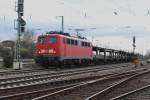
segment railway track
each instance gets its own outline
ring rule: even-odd
[[[38,90],[46,90],[47,88],[51,88],[50,89],[64,86],[71,85],[91,80],[106,76],[108,73],[102,74],[101,75],[97,72],[101,71],[104,72],[104,71],[120,69],[120,71],[123,66],[129,70],[126,66],[128,66],[128,64],[126,65],[120,65],[119,67],[118,63],[116,67],[114,64],[114,68],[107,67],[101,68],[96,67],[95,69],[90,68],[86,68],[89,70],[83,69],[85,70],[81,69],[80,68],[80,72],[76,70],[75,71],[71,70],[69,70],[70,74],[69,74],[64,71],[60,71],[61,74],[59,76],[58,73],[51,73],[47,74],[50,76],[42,76],[41,73],[39,77],[39,75],[22,77],[24,76],[19,77],[15,77],[7,79],[8,78],[2,79],[1,80],[0,87],[1,96],[15,95],[19,93],[24,94],[24,93],[35,92],[37,93]],[[113,74],[111,73],[109,71],[109,74]],[[38,77],[34,78],[33,77],[37,76]],[[90,70],[89,71],[89,72],[86,71]],[[23,79],[27,78],[26,79],[26,80]],[[31,79],[32,77],[34,79]],[[87,72],[87,76],[86,74]],[[43,75],[45,75],[44,73]],[[82,77],[81,75],[82,73]],[[53,80],[52,78],[53,76]],[[73,75],[75,76],[72,76]],[[67,77],[64,77],[65,76]],[[21,79],[18,79],[19,78]],[[25,83],[22,83],[23,82]]]
[[[112,100],[150,100],[150,85],[146,85],[148,86],[144,86],[135,90],[131,91],[116,97],[111,99]]]
[[[75,83],[88,80],[90,79],[87,77],[91,77],[92,79],[103,76],[108,74],[108,73],[104,74],[100,76],[98,73],[98,72],[103,71],[108,71],[108,70],[108,68],[94,68],[96,69],[81,70],[77,72],[78,71],[72,71],[67,73],[67,72],[54,73],[47,73],[35,75],[30,75],[25,77],[23,76],[0,79],[0,90],[1,94],[0,95],[6,95],[6,92],[11,94],[17,92],[21,87],[22,89],[20,90],[28,91],[28,89],[31,89],[32,86],[32,90],[42,88],[40,89],[55,86],[57,85],[58,86],[68,83]],[[114,67],[110,68],[109,69],[110,70],[112,69],[113,71],[115,67],[115,69],[116,71],[117,67],[119,70],[121,67],[114,66]],[[13,92],[14,91],[16,92]]]
[[[132,76],[122,81],[118,82],[115,84],[110,86],[103,90],[98,92],[91,96],[85,99],[86,100],[100,100],[98,99],[103,100],[120,100],[120,99],[116,99],[120,97],[121,98],[122,96],[123,95],[131,93],[134,91],[136,91],[140,89],[138,88],[142,88],[148,85],[150,85],[150,78],[149,80],[150,74],[150,70],[149,70],[147,71],[146,71],[142,73]]]
[[[90,71],[93,72],[91,71],[95,72],[93,71],[97,72],[95,71],[105,70],[117,68],[121,68],[130,66],[132,66],[128,64],[122,65],[118,65],[119,64],[115,65],[109,66],[98,67],[100,66],[96,67],[88,68],[83,68],[71,70],[54,71],[46,70],[29,70],[29,71],[27,70],[23,71],[25,70],[20,71],[2,72],[0,74],[0,79],[5,79],[3,80],[7,79],[5,80],[9,79],[22,78],[30,76],[33,77],[31,76],[46,75],[50,75],[59,74],[74,73],[79,72],[83,72],[83,73],[88,71],[89,73]]]
[[[53,93],[38,97],[39,98],[35,98],[32,100],[83,100],[90,95],[91,95],[97,92],[97,91],[102,90],[110,86],[115,83],[125,80],[127,76],[128,77],[136,74],[139,72],[144,71],[142,70],[132,70],[134,71],[130,71],[122,73],[121,73],[105,76],[105,77],[90,81],[74,86],[64,89],[61,90]]]
[[[86,70],[90,69],[88,70],[95,68],[99,68],[99,66],[95,67],[90,68],[92,67],[82,68],[75,69],[71,70],[73,69],[66,70],[62,70],[58,71],[51,69],[53,70],[49,69],[36,69],[32,70],[34,69],[28,70],[17,70],[5,71],[1,71],[0,74],[0,78],[7,77],[15,77],[23,75],[21,76],[23,76],[31,74],[32,74],[36,73],[35,74],[40,72],[43,73],[41,72],[46,72],[50,73],[48,72],[57,73],[69,72],[78,71]],[[124,64],[119,64],[109,65],[112,66],[129,66],[132,64],[130,63],[126,63],[123,65]],[[103,66],[102,67],[102,68],[106,68],[109,66],[107,65]]]
[[[11,95],[3,96],[0,97],[0,100],[30,100],[35,97],[39,97],[38,96],[46,94],[51,93],[58,91],[62,89],[69,88],[69,87],[77,85],[78,84],[73,84],[69,85],[61,86],[58,87],[50,88],[42,90],[40,90],[29,92],[15,94]]]
[[[17,70],[5,71],[1,71],[0,74],[0,79],[3,78],[13,77],[22,76],[26,76],[26,75],[40,73],[45,72],[47,72],[45,71],[50,72],[49,70],[45,69],[33,69],[35,70],[32,69],[30,70]]]
[[[59,73],[72,72],[76,71],[89,70],[96,69],[105,68],[103,69],[110,67],[110,66],[113,67],[114,66],[115,67],[119,66],[120,68],[121,66],[124,67],[130,66],[133,64],[129,63],[123,63],[125,64],[120,64],[108,65],[100,66],[92,67],[94,66],[90,67],[92,66],[85,68],[81,68],[73,69],[63,70],[57,71],[53,69],[52,70],[50,69],[36,69],[32,70],[34,69],[28,70],[17,70],[5,71],[1,71],[0,74],[0,78],[7,77],[13,77],[24,76],[32,74],[36,74],[37,72],[37,74],[41,72],[42,73],[43,72],[45,72],[52,73],[50,72],[55,73]]]

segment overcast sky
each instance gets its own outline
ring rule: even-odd
[[[25,0],[24,14],[24,18],[27,23],[27,29],[34,30],[37,34],[46,32],[47,31],[55,31],[53,30],[61,31],[61,20],[58,16],[64,16],[65,28],[65,32],[68,32],[72,34],[76,34],[75,29],[80,28],[85,30],[79,33],[84,36],[88,37],[91,42],[93,37],[93,43],[100,46],[127,50],[132,51],[132,38],[135,34],[136,38],[136,42],[137,46],[136,51],[141,53],[145,53],[150,47],[150,0]],[[15,39],[16,35],[16,31],[14,29],[14,20],[17,16],[17,15],[14,9],[16,0],[0,0],[0,40]]]

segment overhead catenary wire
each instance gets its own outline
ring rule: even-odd
[[[121,5],[122,3],[120,5],[120,1],[118,0],[118,1],[115,0],[110,0],[112,2],[112,4],[114,4],[114,6],[115,8],[113,10],[114,15],[118,15],[122,13],[122,11],[125,11],[128,12],[129,14],[135,15],[135,10],[134,8],[136,3],[136,0],[132,0],[133,3],[132,3],[132,6],[130,0],[123,1],[127,3],[125,5]],[[134,6],[133,6],[134,3]],[[118,1],[119,1],[119,2]]]
[[[86,11],[82,11],[81,8],[79,10],[77,7],[73,7],[73,5],[70,6],[70,4],[63,0],[59,1],[61,0],[57,0],[55,1],[62,5],[64,5],[75,11],[75,13],[79,14],[80,13],[83,17],[86,16],[87,16],[87,12]]]

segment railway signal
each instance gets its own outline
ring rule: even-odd
[[[134,35],[133,37],[133,54],[135,51],[135,46],[136,48],[135,42],[136,40]]]
[[[25,19],[20,18],[19,22],[20,20],[20,31],[21,33],[25,31],[25,27],[26,23],[24,20]]]

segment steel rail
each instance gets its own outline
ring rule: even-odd
[[[146,70],[148,71],[145,71],[141,73],[135,75],[128,78],[113,85],[95,94],[85,99],[86,100],[99,100],[97,99],[102,98],[100,97],[106,94],[112,90],[124,84],[129,81],[142,75],[144,75],[148,73],[150,73],[150,70]]]
[[[38,75],[30,75],[25,77],[21,77],[9,78],[0,79],[0,87],[2,87],[8,85],[18,84],[22,82],[30,82],[35,81],[41,79],[41,80],[53,78],[56,78],[68,76],[70,75],[71,77],[71,75],[82,74],[93,72],[100,71],[108,70],[116,68],[114,69],[118,68],[122,68],[120,67],[114,67],[112,68],[104,68],[100,69],[102,68],[94,69],[86,70],[75,72],[77,71],[72,72],[72,70],[70,74],[70,72],[66,73],[62,74],[64,73],[57,74],[53,73],[48,74],[46,73]]]
[[[6,87],[0,89],[1,93],[5,93],[5,91],[17,91],[22,88],[26,88],[33,87],[37,88],[39,86],[43,87],[45,85],[43,84],[48,85],[55,86],[55,84],[58,85],[66,83],[71,83],[81,81],[83,81],[83,79],[86,80],[86,78],[88,79],[89,76],[87,77],[77,78],[69,79],[68,78],[61,80],[56,80],[58,81],[54,80],[52,81],[48,80],[45,80],[47,81],[40,79],[42,80],[39,80],[35,81],[35,83],[30,80],[29,81],[31,82],[27,83],[27,82],[23,84],[20,85],[22,86],[17,86],[16,84],[6,83],[7,84],[3,83],[2,85],[10,84],[10,86],[6,86]],[[91,76],[90,74],[91,79],[92,78],[103,77],[101,76]],[[109,69],[111,69],[110,67]],[[113,67],[112,69],[114,69]],[[68,76],[70,76],[69,74]],[[95,71],[94,72],[95,74]],[[13,86],[15,87],[12,87]]]
[[[14,94],[14,95],[1,96],[0,99],[1,100],[9,100],[16,99],[14,100],[18,99],[16,100],[22,100],[27,99],[25,100],[30,100],[35,97],[41,95],[43,95],[47,93],[51,93],[62,89],[69,88],[69,87],[77,85],[78,84],[72,84],[70,85],[62,86],[54,88],[50,88],[42,90],[35,91],[23,93]]]
[[[40,71],[45,72],[45,71],[50,72],[50,70],[48,69],[39,69],[37,70],[21,70],[15,71],[17,70],[9,71],[4,71],[0,72],[0,76],[3,76],[8,75],[6,76],[11,75],[13,75],[18,74],[16,75],[21,74],[29,74],[35,72],[42,72]],[[61,73],[70,72],[79,71],[87,69],[87,70],[90,69],[96,68],[100,68],[100,66],[93,67],[94,66],[90,67],[92,66],[85,68],[83,68],[71,69],[56,71],[58,72],[52,72],[55,73]],[[107,68],[109,66],[123,66],[121,67],[129,66],[132,64],[130,63],[123,63],[125,64],[121,64],[109,65],[101,66],[103,68]]]
[[[59,94],[59,96],[72,92],[70,91],[75,91],[76,89],[80,89],[81,87],[85,87],[91,85],[89,84],[93,84],[101,81],[112,79],[121,78],[119,77],[123,77],[127,76],[125,77],[133,75],[137,73],[137,71],[135,71],[135,73],[132,71],[128,72],[124,73],[126,72],[122,73],[113,75],[107,76],[106,77],[91,81],[81,84],[79,84],[79,85],[68,88],[55,92],[51,94],[46,95],[38,97],[32,100],[39,100],[48,99],[52,100],[50,99],[55,99],[55,96],[56,98]]]
[[[148,86],[144,86],[135,90],[128,92],[124,94],[118,96],[111,99],[109,100],[120,100],[128,96],[133,94],[144,90],[148,88],[150,88],[150,85],[146,85]]]

